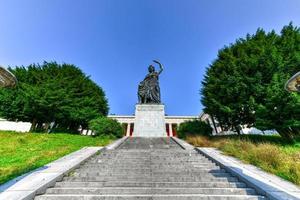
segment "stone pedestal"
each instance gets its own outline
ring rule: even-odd
[[[165,116],[164,105],[160,104],[137,104],[136,106],[135,115],[135,119],[133,137],[167,137],[165,121]]]

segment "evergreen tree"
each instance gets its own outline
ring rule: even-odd
[[[224,129],[234,129],[240,134],[240,125],[246,125],[251,126],[255,121],[254,113],[256,100],[260,101],[264,99],[262,94],[263,88],[267,81],[267,74],[271,72],[276,65],[276,50],[273,46],[274,42],[277,38],[276,34],[273,32],[266,34],[263,30],[259,29],[254,36],[247,35],[246,39],[238,39],[235,44],[233,44],[220,50],[218,54],[218,59],[215,60],[207,71],[203,84],[202,94],[203,94],[202,102],[205,107],[205,111],[218,119]]]
[[[36,131],[40,129],[48,130],[50,123],[54,123],[54,128],[58,130],[63,130],[71,132],[77,131],[79,127],[86,128],[90,120],[100,116],[105,116],[108,112],[108,106],[104,91],[98,86],[78,68],[74,65],[64,64],[60,65],[55,62],[49,63],[45,62],[41,65],[37,64],[33,64],[27,67],[18,67],[9,70],[14,73],[18,80],[18,84],[16,88],[12,89],[3,89],[0,93],[0,110],[1,116],[9,120],[28,121],[32,123],[31,131]]]
[[[284,137],[290,140],[292,140],[295,136],[300,135],[300,97],[299,93],[293,92],[291,93],[283,89],[286,82],[291,76],[300,70],[300,28],[294,27],[291,23],[282,29],[281,34],[276,43],[276,46],[280,54],[282,61],[275,73],[272,74],[272,78],[265,91],[265,96],[266,102],[259,104],[256,115],[256,126],[264,130],[269,129],[275,129]]]
[[[225,47],[219,51],[217,59],[213,62],[207,70],[205,77],[202,83],[202,102],[205,107],[204,111],[216,118],[220,123],[223,129],[234,129],[239,133],[240,125],[246,125],[250,127],[254,125],[262,129],[275,129],[281,134],[286,137],[282,130],[278,128],[279,123],[275,116],[284,116],[281,121],[281,128],[287,127],[297,134],[300,119],[299,108],[299,94],[291,94],[283,89],[283,85],[288,78],[299,69],[300,51],[299,29],[291,24],[283,28],[281,35],[277,35],[274,31],[267,33],[263,29],[258,29],[254,35],[247,35],[245,39],[238,39],[235,43]],[[279,109],[278,104],[281,98],[284,109]],[[276,114],[274,108],[278,109]]]

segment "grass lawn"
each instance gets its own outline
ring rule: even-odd
[[[251,135],[243,135],[241,136],[216,136],[212,137],[196,136],[188,136],[186,139],[187,142],[196,146],[203,147],[215,147],[221,150],[227,155],[236,157],[246,163],[252,164],[266,171],[274,174],[294,183],[295,184],[300,185],[300,137],[295,144],[290,144],[282,140],[280,136],[273,136]]]
[[[112,141],[112,139],[108,137],[95,137],[85,136],[66,134],[52,134],[30,133],[24,133],[10,132],[0,131],[0,184],[1,184],[24,173],[42,166],[65,155],[77,150],[83,147],[88,146],[102,146],[106,145]]]

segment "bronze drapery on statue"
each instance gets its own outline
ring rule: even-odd
[[[159,65],[160,69],[157,73],[153,65],[149,65],[148,70],[149,72],[143,81],[141,82],[140,83],[138,87],[138,100],[140,104],[159,104],[161,103],[161,99],[159,83],[159,76],[163,70],[163,66],[162,65],[159,61],[154,60],[152,61],[156,63]]]

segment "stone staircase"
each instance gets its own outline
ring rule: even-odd
[[[34,200],[141,200],[202,200],[251,200],[266,199],[265,197],[257,195],[255,190],[248,187],[211,161],[193,150],[184,150],[170,138],[129,138],[116,149],[110,150],[106,150],[93,157],[67,176],[61,182],[57,182],[53,188],[49,188],[44,195],[37,196]]]

